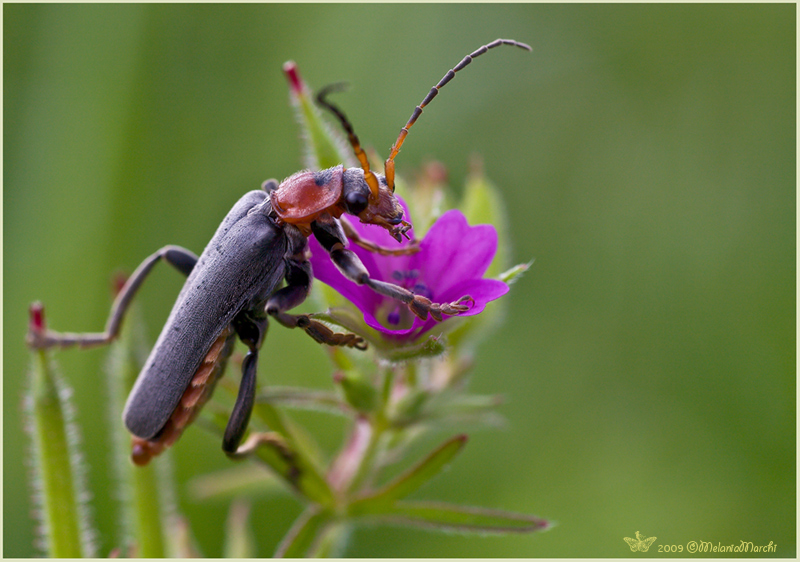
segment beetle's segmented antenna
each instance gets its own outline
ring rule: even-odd
[[[318,104],[328,110],[336,116],[347,133],[349,141],[364,172],[365,179],[370,189],[370,203],[378,203],[379,186],[377,178],[370,169],[365,151],[361,147],[359,140],[346,116],[337,106],[326,100],[327,95],[333,92],[342,90],[346,88],[348,84],[339,82],[329,85],[321,89],[317,94],[316,99]]]
[[[396,141],[392,147],[389,157],[385,162],[385,174],[387,183],[389,188],[394,192],[394,178],[395,174],[394,159],[398,154],[408,132],[421,114],[423,110],[433,99],[438,94],[439,90],[455,76],[455,73],[467,66],[475,58],[500,45],[512,45],[530,51],[532,50],[529,45],[509,39],[497,39],[494,41],[481,47],[465,57],[453,68],[447,72],[437,85],[432,88],[420,104],[415,109],[407,123],[402,129]]]

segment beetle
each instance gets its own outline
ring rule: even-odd
[[[249,348],[242,364],[242,377],[236,400],[224,434],[222,448],[230,456],[237,456],[254,405],[258,356],[271,318],[289,328],[301,328],[316,341],[327,345],[366,349],[365,341],[354,334],[336,333],[309,316],[288,314],[308,296],[313,276],[307,257],[307,238],[313,234],[341,272],[352,281],[401,302],[423,321],[429,314],[436,320],[468,310],[471,297],[467,295],[452,303],[434,303],[399,286],[371,279],[360,259],[346,247],[348,240],[369,250],[391,255],[417,251],[413,244],[401,249],[384,248],[358,237],[343,215],[351,215],[366,223],[384,228],[399,242],[411,227],[394,195],[395,159],[411,127],[443,86],[476,57],[502,44],[532,50],[528,45],[513,40],[497,39],[466,56],[433,87],[414,111],[393,145],[381,175],[371,171],[364,151],[346,115],[326,97],[339,87],[332,85],[319,91],[316,101],[337,118],[347,135],[361,168],[346,168],[342,165],[318,171],[300,171],[279,183],[272,179],[240,198],[222,221],[200,257],[183,247],[167,245],[144,260],[117,294],[103,333],[66,333],[30,329],[27,340],[32,348],[103,345],[115,339],[134,295],[156,263],[163,260],[188,277],[159,336],[130,393],[123,412],[123,421],[132,435],[132,461],[142,466],[175,442],[210,397],[238,338]]]

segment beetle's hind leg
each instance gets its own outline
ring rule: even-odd
[[[306,261],[302,262],[290,261],[286,277],[287,286],[275,292],[269,299],[266,306],[266,312],[286,328],[301,328],[318,343],[334,346],[341,346],[354,348],[362,350],[366,349],[367,345],[363,338],[350,333],[335,333],[322,323],[312,319],[307,315],[293,315],[286,312],[302,303],[309,294],[311,283],[310,264]]]
[[[198,259],[196,255],[187,249],[177,246],[169,245],[162,248],[144,260],[128,279],[116,297],[111,309],[104,331],[100,333],[79,333],[57,332],[49,330],[40,331],[30,330],[26,338],[27,343],[31,348],[67,347],[77,345],[83,348],[111,343],[118,335],[122,322],[130,304],[137,291],[156,263],[162,259],[188,277]]]
[[[247,345],[249,350],[242,363],[242,376],[236,401],[224,433],[222,449],[230,456],[236,456],[239,445],[246,431],[255,401],[256,389],[258,353],[266,334],[268,322],[261,311],[254,313],[246,311],[237,315],[233,322],[234,329],[242,341]]]

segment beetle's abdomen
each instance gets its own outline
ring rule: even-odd
[[[342,193],[342,183],[343,165],[319,171],[301,171],[284,180],[276,190],[270,193],[273,208],[278,216],[284,221],[291,224],[306,223],[313,221],[321,212],[331,212],[331,208],[339,204]]]
[[[149,440],[138,437],[132,435],[132,444],[131,457],[135,465],[142,466],[148,464],[151,459],[161,453],[177,441],[185,427],[192,423],[202,407],[211,397],[217,382],[224,373],[227,361],[231,354],[235,343],[235,332],[230,324],[219,336],[212,345],[182,396],[179,403],[157,436]]]

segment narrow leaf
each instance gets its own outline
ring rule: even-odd
[[[549,521],[533,516],[505,511],[432,502],[402,501],[396,503],[383,514],[377,514],[379,520],[392,524],[425,527],[439,530],[465,533],[488,534],[526,533],[547,530],[551,525]]]
[[[304,455],[300,454],[289,446],[281,437],[273,433],[252,433],[240,448],[243,456],[251,456],[267,465],[292,488],[310,500],[321,505],[328,506],[333,503],[333,495],[326,481]]]
[[[302,513],[293,525],[278,547],[274,557],[293,558],[305,557],[314,547],[320,534],[330,522],[330,515],[328,512],[319,510],[317,508],[311,507]]]
[[[225,558],[253,558],[256,554],[255,540],[249,519],[251,506],[248,501],[240,499],[232,502],[226,526]]]
[[[353,502],[350,507],[351,515],[361,515],[371,513],[386,513],[387,506],[391,506],[396,501],[411,494],[435,476],[461,451],[467,440],[467,435],[459,435],[447,441],[421,462],[386,486],[374,493]]]
[[[342,415],[350,413],[352,409],[334,392],[302,388],[278,387],[271,386],[259,391],[256,401],[262,401],[270,404],[310,410],[327,412]]]
[[[317,466],[306,451],[312,446],[303,434],[292,428],[286,419],[273,406],[258,401],[254,406],[253,415],[265,423],[272,431],[267,433],[251,431],[250,435],[239,448],[241,457],[249,457],[262,462],[272,469],[276,475],[293,489],[309,499],[323,505],[331,505],[333,501],[333,494]],[[224,431],[227,424],[227,413],[214,408],[212,403],[205,408],[206,416],[197,422],[221,435]],[[213,412],[213,416],[206,415]]]
[[[323,527],[311,549],[306,552],[306,557],[323,558],[341,558],[347,545],[352,529],[352,525],[339,521],[335,521]]]
[[[220,470],[195,477],[188,482],[187,489],[189,496],[193,501],[200,502],[211,500],[224,500],[229,501],[235,497],[246,497],[253,498],[278,492],[285,493],[285,487],[272,472],[265,471],[262,467],[254,463],[239,463]]]

